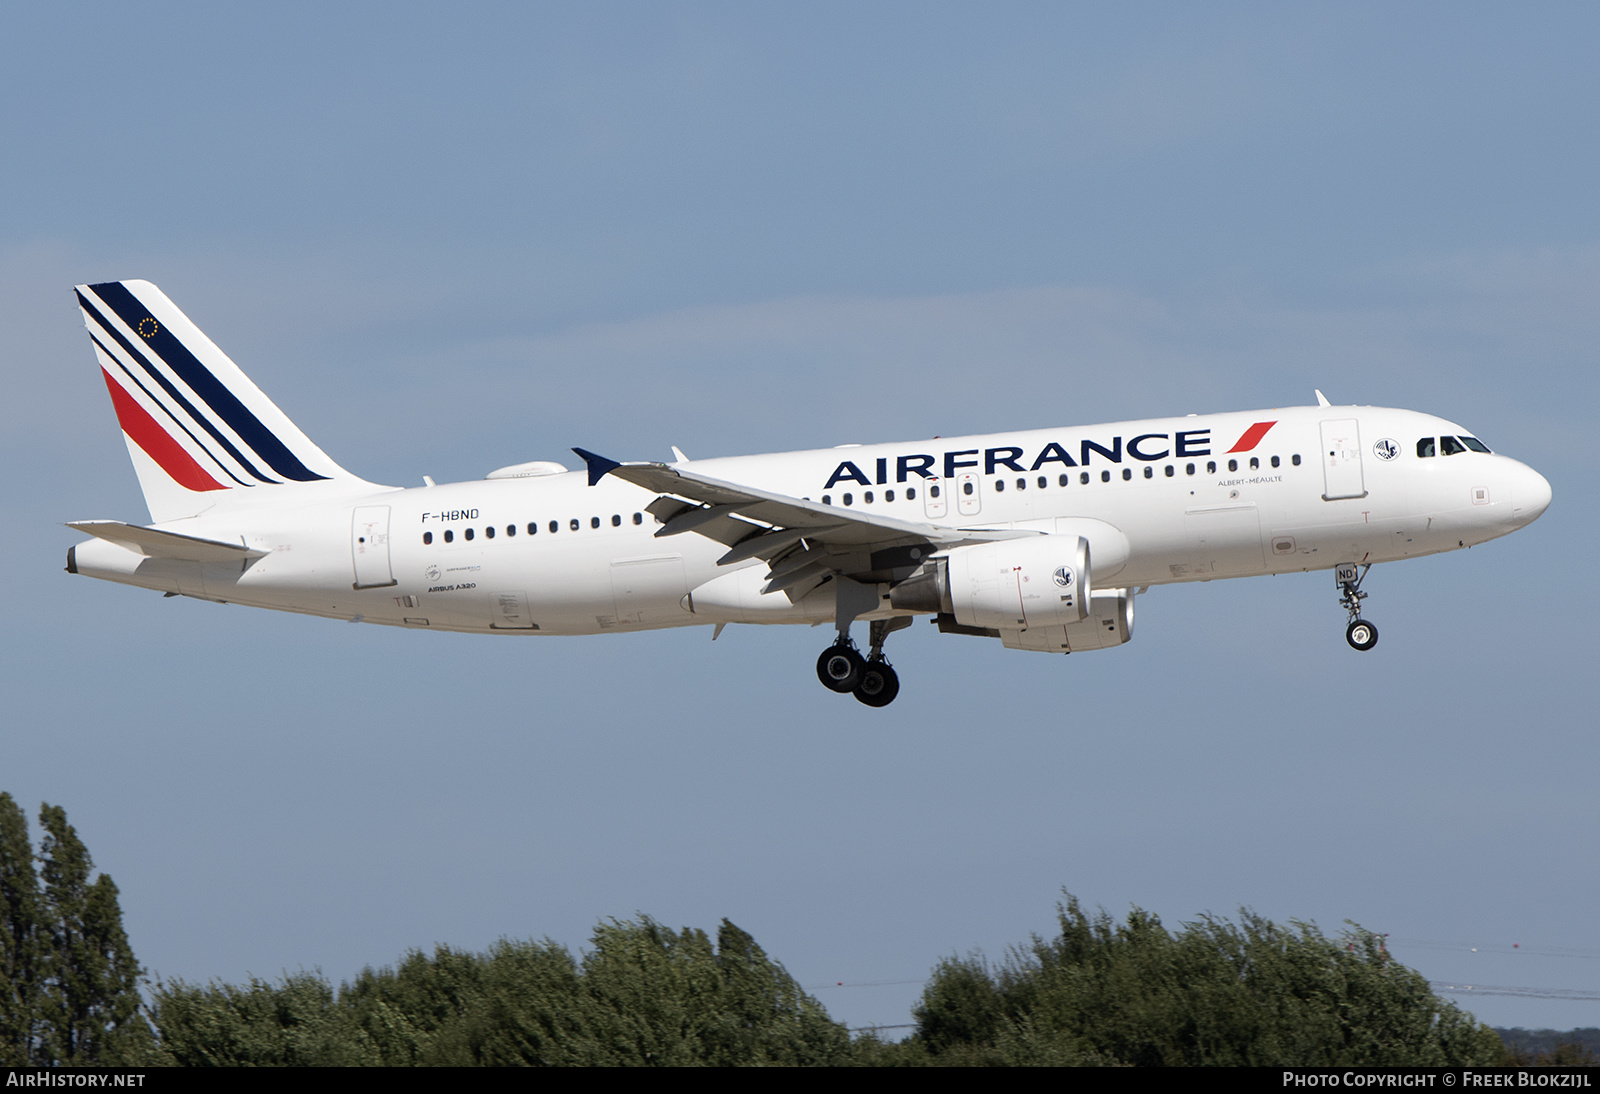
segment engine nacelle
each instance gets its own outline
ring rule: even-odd
[[[1093,591],[1088,619],[1062,626],[1034,626],[1025,630],[1001,629],[1000,636],[1005,647],[1041,652],[1067,653],[1109,648],[1129,642],[1133,632],[1133,605],[1135,594],[1132,589],[1115,588]]]
[[[1089,614],[1091,591],[1089,543],[1083,536],[1042,535],[957,548],[931,561],[922,571],[890,591],[890,602],[897,609],[951,614],[963,626],[993,630],[1011,630],[1081,623]]]

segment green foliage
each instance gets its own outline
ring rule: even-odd
[[[379,1062],[335,1004],[332,990],[322,977],[303,973],[286,977],[278,986],[252,978],[248,988],[220,985],[198,988],[179,983],[156,987],[158,1025],[163,1051],[171,1063],[186,1066],[344,1066]]]
[[[811,1065],[848,1062],[851,1050],[848,1034],[740,929],[724,920],[714,947],[702,930],[673,931],[643,916],[638,922],[612,922],[599,926],[581,963],[557,943],[503,941],[480,956],[439,946],[431,957],[414,951],[394,969],[366,970],[336,994],[320,976],[301,974],[274,986],[254,979],[247,988],[161,984],[155,991],[155,1017],[164,1048],[176,1063],[199,1065],[317,1064],[606,1066]]]
[[[42,945],[38,885],[25,815],[8,793],[0,793],[0,1066],[25,1066],[35,1061],[34,1046],[38,1038]]]
[[[1600,1029],[1589,1027],[1561,1031],[1553,1030],[1495,1029],[1505,1045],[1506,1055],[1502,1062],[1506,1065],[1523,1067],[1536,1066],[1562,1067],[1571,1066],[1596,1066],[1600,1061]]]
[[[1296,922],[1285,928],[1244,910],[1237,925],[1208,915],[1172,934],[1157,917],[1136,908],[1120,926],[1103,912],[1091,919],[1070,895],[1059,913],[1060,934],[1053,940],[1036,939],[993,973],[978,958],[941,963],[915,1011],[919,1028],[914,1040],[935,1062],[968,1064],[1123,1063],[1138,1065],[1300,1065],[1349,1066],[1489,1064],[1501,1058],[1499,1039],[1489,1029],[1433,994],[1422,976],[1390,959],[1379,937],[1355,927],[1343,940],[1329,940],[1313,925]]]
[[[95,876],[88,852],[59,807],[41,807],[43,838],[35,856],[21,809],[0,792],[0,1066],[181,1064],[193,1066],[512,1065],[552,1066],[921,1065],[1484,1065],[1502,1062],[1507,1053],[1496,1033],[1432,994],[1421,975],[1391,960],[1378,937],[1358,928],[1333,941],[1308,924],[1277,925],[1244,910],[1237,923],[1206,916],[1174,933],[1136,907],[1120,925],[1103,912],[1088,917],[1070,895],[1059,911],[1059,934],[1015,951],[996,969],[977,956],[940,962],[916,1007],[917,1034],[903,1043],[851,1037],[748,934],[724,919],[714,941],[697,929],[670,930],[647,917],[600,924],[580,960],[557,943],[502,941],[481,955],[438,946],[431,956],[414,950],[394,968],[368,969],[337,991],[317,972],[244,985],[161,983],[152,992],[158,1042],[145,1021],[137,990],[141,973],[122,928],[117,888],[107,875]],[[1533,1061],[1558,1064],[1593,1062],[1586,1050],[1568,1044]]]
[[[152,1044],[149,1028],[141,1015],[138,984],[141,973],[122,927],[117,888],[108,874],[94,878],[91,857],[61,808],[43,804],[39,818],[44,834],[36,861],[23,814],[9,794],[0,792],[0,1009],[0,1063],[15,1066],[87,1065],[141,1062],[149,1058]]]

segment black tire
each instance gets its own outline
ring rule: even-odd
[[[897,674],[885,660],[868,661],[863,671],[860,683],[854,690],[855,697],[862,703],[871,707],[880,708],[886,706],[894,700],[898,693],[900,686]]]
[[[861,681],[866,662],[856,650],[848,646],[836,645],[823,651],[817,662],[817,675],[823,685],[833,691],[841,693],[854,691]]]
[[[1374,625],[1363,619],[1358,618],[1351,623],[1347,629],[1346,638],[1350,646],[1356,650],[1364,652],[1370,650],[1378,643],[1378,630]]]

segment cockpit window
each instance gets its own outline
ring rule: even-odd
[[[1456,438],[1451,436],[1444,436],[1440,438],[1441,446],[1441,454],[1446,456],[1463,453],[1467,450],[1463,444]]]
[[[1417,456],[1425,458],[1436,456],[1435,438],[1431,437],[1426,437],[1421,439],[1417,443]]]
[[[1480,441],[1476,437],[1463,436],[1458,439],[1469,449],[1475,452],[1488,453],[1491,451]]]

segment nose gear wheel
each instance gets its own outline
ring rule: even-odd
[[[1377,644],[1378,634],[1377,628],[1372,624],[1364,619],[1356,618],[1347,626],[1346,639],[1350,646],[1359,651],[1371,650]]]
[[[1378,632],[1377,627],[1360,616],[1361,603],[1369,595],[1360,588],[1371,567],[1370,563],[1358,566],[1341,567],[1336,570],[1336,577],[1343,578],[1348,574],[1348,579],[1337,580],[1341,592],[1340,605],[1347,610],[1349,618],[1345,639],[1353,649],[1364,652],[1372,649],[1377,644]]]

